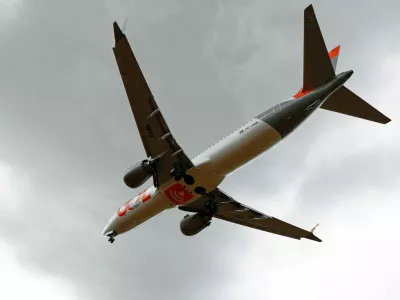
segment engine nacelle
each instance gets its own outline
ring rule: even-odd
[[[192,236],[198,233],[211,224],[210,219],[206,216],[197,213],[193,215],[187,215],[181,220],[180,224],[180,228],[182,233],[187,236]]]
[[[132,188],[136,188],[140,186],[146,182],[154,173],[154,168],[153,168],[148,160],[144,160],[142,161],[137,163],[129,168],[123,178],[124,182],[128,187]]]

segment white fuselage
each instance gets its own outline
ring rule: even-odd
[[[317,89],[294,101],[288,101],[282,102],[253,119],[202,153],[192,160],[194,166],[185,173],[192,175],[195,180],[194,185],[186,185],[182,179],[177,183],[173,177],[158,188],[152,187],[146,190],[137,197],[129,201],[119,209],[116,215],[112,218],[104,229],[103,234],[109,233],[120,234],[134,228],[163,211],[173,207],[187,205],[201,196],[194,191],[196,187],[203,187],[208,192],[214,190],[224,179],[228,175],[246,164],[272,147],[289,134],[315,111],[328,97],[348,80],[352,73],[348,71],[338,75],[333,79]]]
[[[114,231],[118,234],[131,230],[144,222],[167,209],[180,205],[185,205],[195,200],[201,196],[194,192],[195,186],[201,186],[205,188],[207,192],[216,188],[224,179],[228,175],[246,164],[272,147],[282,139],[279,132],[269,125],[259,119],[255,118],[238,129],[193,159],[194,166],[185,173],[192,175],[196,180],[194,185],[186,185],[182,180],[177,182],[172,178],[157,189],[154,187],[149,188],[134,198],[130,200],[119,209],[116,215],[112,218],[104,229],[103,234]]]

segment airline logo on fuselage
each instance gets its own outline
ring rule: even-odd
[[[164,192],[166,196],[173,204],[177,205],[181,205],[189,201],[193,198],[193,195],[186,190],[180,183],[177,183],[172,186],[166,189]]]
[[[151,194],[145,190],[136,197],[135,198],[130,200],[123,205],[117,212],[118,216],[123,217],[121,216],[125,216],[128,210],[133,210],[138,207],[141,203],[144,203],[150,199],[151,199]]]

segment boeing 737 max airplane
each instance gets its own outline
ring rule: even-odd
[[[147,158],[131,167],[124,176],[124,183],[131,188],[139,187],[152,177],[154,185],[120,207],[103,230],[103,235],[108,236],[110,243],[114,242],[115,237],[132,229],[165,210],[175,207],[193,214],[187,214],[180,222],[181,233],[188,236],[194,235],[210,225],[211,219],[215,218],[276,234],[296,239],[304,238],[321,242],[313,233],[315,227],[310,231],[302,229],[251,208],[237,201],[218,188],[226,176],[268,150],[286,137],[319,108],[384,124],[390,120],[343,85],[352,76],[353,71],[334,74],[340,49],[339,45],[328,54],[312,5],[304,10],[304,33],[303,86],[292,99],[280,103],[260,114],[219,142],[192,160],[188,158],[171,133],[159,109],[142,73],[125,35],[114,22],[115,46],[113,50],[134,117],[143,143]]]

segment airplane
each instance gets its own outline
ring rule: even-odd
[[[304,10],[303,73],[303,84],[301,89],[289,100],[277,104],[255,117],[226,137],[191,160],[177,142],[166,123],[133,53],[127,38],[115,21],[113,24],[115,43],[113,50],[126,92],[147,157],[129,168],[123,178],[125,184],[132,189],[140,187],[152,177],[153,185],[128,201],[117,210],[103,230],[102,235],[108,237],[108,241],[113,243],[116,236],[127,232],[164,211],[176,207],[187,213],[180,222],[180,231],[187,236],[194,236],[210,225],[213,218],[222,220],[279,235],[299,240],[303,238],[319,242],[323,241],[314,235],[314,229],[305,230],[258,211],[237,201],[218,187],[228,175],[261,155],[285,138],[314,113],[318,108],[383,124],[388,124],[391,120],[343,85],[353,75],[352,70],[336,74],[336,67],[340,49],[340,45],[328,53],[312,4]]]

